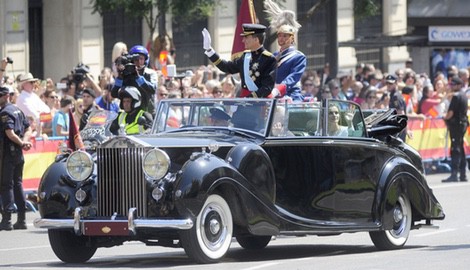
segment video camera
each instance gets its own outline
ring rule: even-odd
[[[80,83],[85,80],[86,76],[86,74],[90,72],[90,70],[89,66],[82,64],[84,63],[80,63],[72,70],[73,80],[74,82],[79,83]]]
[[[133,62],[138,60],[140,56],[139,54],[123,54],[115,60],[115,64],[120,74],[122,74],[123,78],[133,75],[137,75],[136,65]]]

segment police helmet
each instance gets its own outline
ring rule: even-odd
[[[136,87],[130,86],[125,87],[125,88],[120,90],[118,95],[121,100],[121,102],[120,106],[122,110],[122,99],[126,97],[128,98],[132,98],[132,109],[134,109],[140,106],[141,104],[141,95],[139,91]]]
[[[140,45],[135,45],[130,49],[129,54],[140,54],[145,56],[145,65],[148,66],[149,60],[149,55],[148,50],[144,47]]]

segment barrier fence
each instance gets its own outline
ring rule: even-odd
[[[46,141],[39,138],[33,138],[32,143],[33,147],[28,151],[24,151],[25,163],[23,174],[23,187],[25,191],[36,191],[39,185],[40,180],[43,174],[49,166],[49,165],[53,163],[56,156],[58,152],[59,145],[66,141],[65,137],[51,137]]]
[[[444,160],[450,158],[450,140],[445,122],[442,118],[425,118],[417,116],[408,116],[408,128],[412,133],[412,138],[407,138],[406,143],[408,144],[418,151],[424,161]],[[465,135],[464,142],[465,152],[470,154],[470,146],[468,142],[470,141],[470,126]]]

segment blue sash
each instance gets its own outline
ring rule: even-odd
[[[245,53],[243,71],[244,73],[244,77],[246,85],[249,91],[253,92],[258,90],[258,88],[252,79],[249,73],[249,65],[252,57],[251,52],[246,52],[248,53]]]

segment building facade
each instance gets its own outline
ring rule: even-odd
[[[118,41],[124,41],[129,47],[136,44],[145,44],[149,33],[144,22],[127,20],[121,11],[102,15],[92,12],[92,7],[89,0],[64,1],[60,0],[0,0],[0,57],[10,56],[15,63],[7,68],[7,73],[16,76],[25,72],[32,72],[34,76],[41,78],[51,78],[56,81],[65,76],[80,62],[89,66],[93,75],[97,77],[102,68],[111,65],[110,57],[113,44]],[[370,62],[386,71],[392,71],[397,67],[402,67],[409,56],[407,46],[398,46],[382,48],[359,48],[340,46],[328,42],[329,25],[327,24],[328,14],[323,8],[310,17],[306,17],[306,11],[318,1],[306,0],[288,0],[283,3],[285,8],[297,11],[299,20],[303,26],[296,39],[298,48],[307,55],[310,69],[318,69],[328,62],[328,50],[334,49],[338,53],[338,69],[354,71],[354,66],[359,62]],[[221,0],[212,18],[196,21],[191,25],[182,27],[171,23],[171,16],[167,16],[167,30],[173,38],[177,49],[176,64],[178,69],[183,70],[207,64],[208,60],[202,52],[202,38],[200,32],[203,27],[207,27],[212,34],[214,48],[225,58],[230,58],[234,30],[241,0]],[[356,21],[353,12],[354,0],[336,1],[337,26],[336,26],[338,43],[356,38],[359,33],[375,31],[387,35],[400,35],[407,33],[407,0],[382,1],[382,8],[380,18],[375,18],[375,24]],[[262,9],[261,1],[256,1],[258,17],[262,23],[266,23]],[[278,48],[272,39],[270,44],[265,44],[272,52]]]

